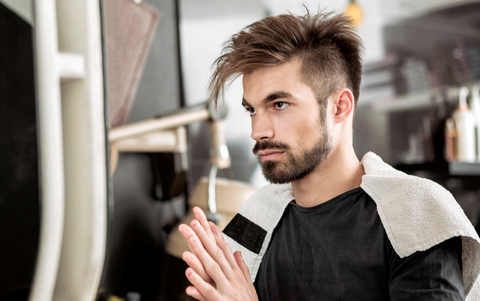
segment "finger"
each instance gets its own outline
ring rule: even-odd
[[[220,297],[218,293],[213,286],[206,282],[197,274],[196,274],[194,270],[188,267],[185,273],[187,278],[198,291],[203,299],[204,300],[208,300],[212,301],[219,300],[219,296]],[[192,293],[194,293],[193,290]]]
[[[194,207],[192,210],[196,219],[197,219],[204,228],[208,235],[214,240],[214,236],[209,226],[208,225],[208,220],[205,214],[202,209],[198,207]]]
[[[223,235],[220,230],[214,223],[210,222],[209,221],[209,225],[212,231],[212,232],[215,236],[217,246],[221,248],[228,262],[234,271],[235,271],[238,266],[238,265],[235,258],[234,259],[233,253],[231,249],[229,244],[224,241]]]
[[[223,234],[222,234],[220,229],[212,222],[211,223],[209,220],[208,225],[213,234],[219,238],[223,240]]]
[[[234,253],[234,255],[235,259],[243,274],[246,280],[250,283],[252,282],[248,266],[245,263],[243,259],[240,251],[238,251]]]
[[[210,238],[206,238],[206,243],[203,243],[197,236],[193,236],[189,239],[189,243],[193,250],[205,269],[207,273],[213,280],[215,284],[219,287],[228,283],[228,279],[231,279],[233,273],[231,268],[229,264],[225,258],[222,250],[217,246],[215,242],[212,242]],[[208,235],[204,231],[200,235],[204,237]],[[200,224],[196,225],[201,228]],[[210,249],[208,252],[206,248]]]
[[[232,253],[228,245],[226,246],[229,248],[226,248],[223,240],[218,241],[224,246],[221,249],[217,243],[218,234],[214,236],[212,232],[213,241],[210,240],[208,235],[203,226],[199,224],[199,221],[195,220],[191,224],[192,228],[195,232],[202,242],[204,246],[207,251],[211,256],[221,267],[227,278],[231,276],[232,267],[232,263],[236,263],[231,256],[229,261],[225,256],[226,254],[224,250],[228,253]],[[211,230],[211,226],[207,221],[207,227]],[[217,233],[220,231],[218,229]]]
[[[179,231],[187,242],[189,241],[190,237],[195,236],[197,235],[195,233],[188,225],[184,224],[180,224],[178,228]],[[191,251],[194,253],[190,245],[189,246]]]
[[[191,267],[206,281],[213,284],[213,281],[206,271],[199,259],[196,256],[194,251],[192,247],[189,243],[189,247],[192,252],[193,253],[185,252],[182,255],[182,259]],[[188,226],[184,224],[180,224],[178,228],[183,237],[189,242],[190,237],[196,236],[195,232]]]
[[[193,254],[189,252],[184,252],[182,255],[182,259],[186,262],[188,266],[194,270],[203,280],[213,285],[214,283],[210,276],[207,273],[204,267],[198,258]]]
[[[186,294],[198,300],[203,301],[207,301],[201,294],[194,286],[190,286],[186,288]]]
[[[180,224],[178,227],[179,232],[181,233],[184,238],[188,241],[188,240],[192,235],[196,235],[195,233],[188,225],[184,224]]]

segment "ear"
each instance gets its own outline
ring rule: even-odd
[[[336,92],[335,91],[334,103],[335,109],[335,113],[334,117],[335,123],[341,123],[348,119],[351,116],[353,116],[354,110],[354,98],[353,94],[349,88],[343,88]]]

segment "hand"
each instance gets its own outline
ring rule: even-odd
[[[206,216],[200,208],[196,207],[192,209],[196,219],[191,222],[191,227],[184,224],[179,226],[179,230],[187,241],[193,253],[189,252],[184,252],[182,258],[189,266],[186,271],[186,275],[188,279],[193,285],[186,288],[186,293],[190,296],[202,301],[239,300],[258,300],[255,289],[251,280],[249,270],[238,251],[233,254],[229,245],[224,241],[222,233],[215,224],[208,222]]]

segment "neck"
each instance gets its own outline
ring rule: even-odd
[[[296,203],[303,207],[312,207],[325,202],[345,192],[360,186],[362,177],[364,173],[363,167],[356,156],[352,146],[341,150],[333,150],[329,155],[327,159],[312,172],[303,178],[291,183]]]

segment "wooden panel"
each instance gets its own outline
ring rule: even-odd
[[[105,0],[107,53],[109,113],[110,125],[111,127],[123,124],[126,120],[131,109],[132,105],[143,71],[144,66],[159,18],[159,12],[144,2],[138,4],[130,0]]]

